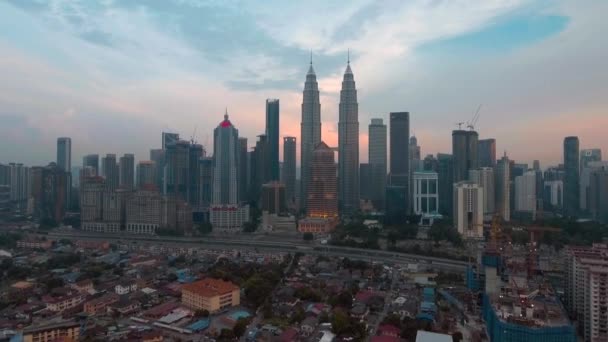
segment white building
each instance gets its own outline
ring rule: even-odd
[[[555,208],[561,208],[563,205],[563,181],[559,180],[552,181],[544,181],[544,198],[547,202],[545,203],[550,205]]]
[[[115,285],[115,293],[119,295],[122,295],[137,291],[138,287],[137,283],[135,282],[126,282]]]
[[[527,212],[532,213],[533,217],[535,217],[536,211],[536,173],[533,171],[527,171],[521,176],[515,177],[515,210],[521,212]]]
[[[483,219],[484,203],[483,190],[478,184],[468,181],[463,181],[454,184],[454,189],[453,193],[454,199],[453,203],[454,207],[453,217],[455,227],[464,238],[478,239],[483,238]]]
[[[495,211],[495,184],[494,169],[489,167],[483,167],[476,170],[469,170],[469,180],[476,183],[483,189],[484,201],[484,215],[493,215]]]
[[[581,150],[581,160],[580,183],[580,204],[581,210],[586,210],[590,209],[588,204],[589,198],[589,189],[591,176],[592,172],[603,169],[608,169],[608,161],[588,161],[583,164],[583,152],[591,150]]]
[[[436,172],[424,171],[418,171],[413,173],[413,203],[414,213],[417,215],[423,215],[425,214],[436,213],[438,209],[438,201],[439,197],[438,190],[438,175]]]
[[[214,230],[229,231],[240,231],[244,223],[248,222],[249,218],[249,205],[242,206],[225,204],[227,205],[223,205],[212,205],[210,209],[210,222]]]

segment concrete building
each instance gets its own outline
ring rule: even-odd
[[[156,186],[159,191],[163,191],[164,177],[165,155],[165,149],[150,149],[150,160],[155,163],[155,171],[154,169],[155,177],[155,182]]]
[[[339,183],[338,188],[338,193],[339,207],[342,214],[350,215],[359,210],[360,189],[359,188],[359,131],[358,112],[357,91],[353,73],[352,73],[349,61],[344,74],[340,96],[339,111],[338,134],[338,179]]]
[[[56,159],[57,167],[66,172],[71,172],[71,165],[72,167],[71,158],[71,138],[67,137],[61,137],[57,139],[57,157]]]
[[[272,181],[272,182],[264,184],[261,191],[262,195],[261,208],[263,212],[267,212],[270,214],[281,214],[287,212],[285,190],[285,185],[281,183],[276,181]]]
[[[371,201],[371,193],[373,189],[371,182],[372,177],[371,172],[371,168],[369,163],[361,163],[359,171],[360,185],[359,184],[360,192],[360,200],[365,201]]]
[[[591,149],[582,149],[580,152],[580,171],[581,171],[589,165],[589,163],[602,161],[602,153],[601,149],[597,148],[593,148]]]
[[[495,210],[495,184],[494,169],[490,167],[482,167],[476,170],[469,170],[469,180],[474,182],[482,187],[484,196],[484,214],[486,217],[494,215]]]
[[[109,233],[119,233],[125,224],[125,218],[126,204],[130,194],[127,190],[117,190],[115,191],[106,191],[103,193],[102,208],[102,219],[104,226],[104,232]]]
[[[337,182],[336,177],[335,166],[334,151],[323,142],[318,144],[313,152],[311,163],[311,180],[309,189],[307,192],[308,195],[307,202],[308,217],[335,219],[338,215]]]
[[[258,136],[258,140],[253,151],[251,156],[250,185],[250,198],[255,201],[259,201],[261,194],[261,188],[263,184],[271,181],[271,171],[268,166],[270,153],[269,144],[266,135],[263,134]]]
[[[439,206],[438,175],[436,172],[428,171],[418,171],[413,173],[413,210],[416,215],[429,215],[438,213]]]
[[[249,210],[248,206],[240,207],[238,195],[238,181],[237,179],[238,161],[237,155],[239,151],[238,142],[238,131],[230,121],[226,112],[224,119],[214,130],[214,150],[213,185],[212,189],[213,193],[212,202],[210,210],[210,221],[214,229],[235,231],[240,230],[243,224],[249,220]]]
[[[105,190],[105,179],[99,176],[89,175],[81,178],[80,197],[81,225],[81,229],[84,231],[105,232],[105,225],[103,222],[103,197]]]
[[[584,212],[589,212],[590,210],[589,206],[591,187],[590,189],[591,176],[593,172],[603,169],[608,169],[608,161],[589,161],[584,163],[584,165],[581,169],[580,176],[580,209]],[[583,150],[584,152],[589,150]]]
[[[117,163],[116,156],[115,154],[108,154],[101,159],[102,176],[106,179],[105,184],[107,191],[113,191],[117,189],[119,185],[119,167]]]
[[[463,238],[468,239],[483,239],[483,214],[484,206],[483,189],[475,183],[467,181],[463,181],[454,184],[454,214],[453,212],[454,225]]]
[[[521,176],[517,176],[515,179],[515,211],[522,213],[530,214],[535,220],[537,207],[536,192],[536,173],[533,171],[527,171]]]
[[[511,209],[510,200],[511,196],[510,179],[510,162],[505,152],[504,156],[498,162],[495,169],[495,209],[497,214],[506,222],[510,221],[511,213]]]
[[[437,160],[438,185],[439,193],[439,213],[445,216],[451,216],[453,212],[453,159],[451,154],[447,154],[437,153]]]
[[[14,208],[23,211],[25,211],[27,207],[27,203],[30,196],[32,185],[31,172],[30,168],[20,163],[8,163],[8,175],[10,191],[10,200]]]
[[[608,167],[596,170],[591,173],[589,191],[589,198],[588,205],[592,218],[602,223],[608,223]]]
[[[478,142],[478,167],[487,167],[494,168],[496,165],[496,139],[479,139]]]
[[[238,137],[238,145],[239,149],[238,154],[238,195],[240,200],[243,201],[249,199],[249,181],[248,173],[249,175],[248,158],[248,139],[244,137]]]
[[[162,132],[162,149],[165,150],[169,147],[168,146],[179,141],[180,140],[179,135],[178,133]]]
[[[239,287],[232,283],[219,279],[207,278],[202,280],[184,285],[182,288],[182,304],[194,310],[206,310],[212,314],[223,309],[240,305],[240,291]]]
[[[552,210],[561,209],[563,206],[563,182],[560,180],[555,180],[551,181],[544,181],[543,198],[543,210]]]
[[[45,167],[34,167],[31,171],[31,197],[33,201],[33,214],[43,222],[48,222],[54,224],[59,224],[62,222],[66,212],[67,192],[68,173],[59,168],[54,162]]]
[[[453,181],[454,183],[466,180],[468,177],[468,172],[469,170],[478,168],[478,135],[477,131],[455,130],[452,133],[452,151],[454,167],[454,177]]]
[[[296,137],[283,137],[283,174],[282,181],[285,185],[286,198],[289,203],[295,203],[296,193]]]
[[[580,191],[579,148],[579,142],[578,137],[571,136],[565,138],[563,147],[564,155],[564,168],[565,172],[564,185],[564,214],[568,216],[576,216],[579,211],[580,201],[579,197],[580,195]]]
[[[384,210],[385,195],[387,180],[387,127],[380,118],[372,118],[368,130],[369,138],[368,145],[368,162],[370,169],[370,180],[369,182],[371,190],[369,196],[374,206],[378,210]]]
[[[81,324],[75,320],[61,321],[52,320],[46,323],[36,324],[28,327],[23,330],[22,337],[23,342],[50,342],[62,340],[63,341],[77,341],[79,340]]]
[[[200,162],[199,172],[200,170],[200,206],[202,209],[206,219],[208,219],[209,214],[209,210],[211,206],[213,194],[213,158],[209,157],[205,157],[200,159],[199,164]]]
[[[311,175],[311,169],[312,155],[315,148],[321,141],[321,108],[319,96],[319,90],[315,72],[313,68],[311,56],[310,66],[306,76],[306,80],[303,92],[300,144],[301,144],[300,152],[301,161],[300,165],[301,169],[301,191],[300,202],[302,209],[306,210],[309,186]]]
[[[138,162],[137,167],[137,188],[140,189],[152,185],[156,186],[156,162],[149,160],[151,161],[142,161]]]
[[[124,154],[119,160],[119,188],[126,190],[133,190],[135,187],[135,158],[133,154]]]
[[[82,164],[83,168],[86,167],[92,167],[95,171],[95,175],[100,176],[101,174],[99,168],[99,155],[97,154],[88,154],[83,157],[83,162]]]
[[[266,99],[266,129],[265,133],[267,138],[269,150],[268,159],[269,163],[267,166],[270,172],[270,181],[280,181],[279,154],[279,144],[280,110],[279,99]]]
[[[390,175],[389,182],[391,186],[399,186],[405,188],[406,193],[409,193],[409,172],[410,168],[409,163],[409,125],[409,112],[390,112],[390,139],[389,143],[390,147]],[[406,208],[403,210],[407,210],[409,201],[406,197]]]
[[[401,224],[405,223],[405,220],[408,213],[407,210],[407,203],[411,202],[411,200],[408,200],[409,193],[407,191],[407,187],[403,186],[396,186],[390,185],[386,187],[386,199],[385,222],[388,224]]]
[[[172,214],[170,211],[162,211],[165,209],[164,200],[159,192],[151,189],[144,189],[135,191],[126,202],[126,217],[125,228],[128,233],[136,234],[151,235],[155,234],[158,229],[162,227],[162,223]]]

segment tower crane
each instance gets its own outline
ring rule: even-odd
[[[482,105],[480,104],[477,109],[472,119],[467,123],[467,127],[471,130],[474,130],[474,127],[479,118],[480,114],[480,110]]]

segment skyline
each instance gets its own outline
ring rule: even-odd
[[[608,125],[608,100],[601,97],[608,79],[602,60],[608,56],[606,44],[595,44],[593,38],[606,24],[601,21],[608,5],[595,0],[574,4],[560,1],[495,1],[482,4],[455,2],[378,4],[361,0],[344,7],[336,4],[311,4],[312,11],[298,4],[282,4],[287,14],[315,12],[310,23],[302,18],[291,28],[284,18],[272,18],[272,4],[211,4],[203,2],[147,3],[109,1],[94,5],[61,1],[38,2],[12,1],[0,4],[0,69],[5,76],[0,82],[0,134],[13,143],[0,149],[2,162],[22,162],[28,165],[45,165],[54,158],[56,137],[71,136],[75,166],[84,154],[134,153],[136,160],[148,160],[150,148],[160,148],[160,133],[164,130],[177,132],[187,140],[196,126],[198,142],[212,152],[212,131],[227,107],[235,125],[252,146],[255,136],[264,131],[265,99],[277,98],[281,101],[280,136],[300,137],[302,92],[311,48],[321,94],[322,140],[337,148],[339,89],[349,47],[357,81],[359,106],[359,139],[361,162],[367,162],[367,127],[372,117],[388,121],[389,112],[410,111],[411,133],[417,137],[423,154],[451,153],[451,133],[457,122],[470,120],[477,105],[483,105],[477,129],[480,139],[497,138],[497,156],[506,150],[510,159],[529,163],[540,158],[542,167],[562,163],[562,143],[565,136],[579,136],[581,148],[608,148],[605,129]],[[321,12],[326,16],[335,15],[335,22],[323,22]],[[274,27],[268,25],[269,19],[277,20]],[[381,39],[373,32],[385,32]],[[223,25],[237,19],[236,25]],[[544,125],[541,137],[537,129]]]

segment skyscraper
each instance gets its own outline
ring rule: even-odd
[[[371,190],[369,195],[376,209],[383,210],[384,206],[386,186],[387,168],[387,128],[382,119],[376,118],[372,118],[369,127],[369,136],[368,161],[370,169],[370,184]]]
[[[140,161],[137,165],[137,189],[149,188],[152,186],[156,187],[156,166],[154,161]]]
[[[579,142],[578,137],[572,136],[564,138],[564,167],[565,171],[564,188],[564,213],[568,216],[575,216],[578,214],[580,202],[579,198],[580,194],[579,183]]]
[[[67,137],[61,137],[57,139],[57,167],[65,172],[65,197],[63,202],[65,206],[64,210],[71,208],[71,190],[72,186],[71,171],[71,138]]]
[[[108,191],[113,191],[117,189],[119,185],[119,167],[117,163],[116,156],[115,154],[107,154],[101,161],[102,175],[105,179],[105,186]]]
[[[238,132],[238,131],[231,123],[226,112],[223,120],[214,131],[214,175],[213,198],[213,204],[238,204],[237,173]]]
[[[310,66],[306,76],[306,80],[303,92],[301,127],[301,147],[300,151],[301,155],[301,203],[302,209],[306,209],[307,199],[307,195],[311,174],[310,170],[311,166],[312,153],[315,148],[321,141],[321,122],[320,113],[321,107],[319,97],[318,85],[315,72],[313,68],[311,56]]]
[[[439,202],[439,213],[446,216],[451,216],[453,213],[453,160],[452,155],[439,153],[437,155],[437,163]]]
[[[496,139],[482,139],[478,141],[478,167],[491,167],[493,168],[496,164]]]
[[[510,162],[505,152],[503,157],[497,163],[494,174],[495,174],[495,207],[497,214],[501,216],[504,221],[510,221],[511,206],[510,205]]]
[[[536,172],[532,171],[527,171],[522,175],[515,178],[515,211],[519,214],[525,213],[531,215],[531,219],[535,219],[537,203],[536,198]]]
[[[239,199],[242,201],[249,199],[248,192],[249,188],[248,179],[248,164],[247,160],[248,150],[248,139],[244,137],[239,137],[238,144],[239,142],[239,151],[238,158],[239,156],[238,165],[238,184]]]
[[[214,130],[214,156],[213,192],[212,203],[210,211],[210,220],[215,229],[226,230],[233,230],[240,229],[243,223],[247,222],[249,214],[248,206],[242,207],[239,206],[238,190],[238,176],[237,178],[239,145],[238,144],[238,132],[229,119],[227,111],[223,120]]]
[[[171,144],[176,143],[178,140],[179,142],[179,134],[175,133],[162,132],[162,149],[167,149],[167,147]]]
[[[350,65],[350,61],[348,61],[342,84],[342,88],[340,93],[339,116],[338,131],[339,165],[339,201],[342,212],[350,215],[359,209],[359,130],[358,113],[357,92],[353,74]]]
[[[87,167],[92,167],[95,171],[95,175],[102,175],[99,171],[99,155],[97,154],[88,154],[90,155],[85,155],[83,158],[83,168],[89,166]]]
[[[335,218],[338,214],[337,181],[336,177],[335,166],[334,151],[323,142],[320,142],[313,152],[311,163],[312,177],[307,199],[308,216],[315,218]]]
[[[476,170],[469,170],[469,180],[479,185],[482,189],[484,197],[484,215],[492,215],[495,210],[495,184],[494,169],[489,167],[482,167]]]
[[[580,171],[582,172],[583,168],[587,167],[587,165],[591,162],[602,161],[602,153],[601,149],[597,148],[592,148],[594,149],[584,149],[580,151]]]
[[[269,147],[269,162],[268,166],[270,170],[270,180],[275,181],[280,181],[279,154],[279,122],[280,108],[278,99],[266,99],[266,134]]]
[[[155,181],[154,183],[159,191],[163,191],[163,182],[164,184],[163,178],[164,174],[165,154],[165,149],[150,149],[150,160],[154,162],[155,172],[154,170],[155,176]]]
[[[61,137],[57,139],[57,159],[56,157],[57,167],[66,172],[71,172],[71,138],[67,137]]]
[[[258,140],[256,143],[252,156],[251,175],[250,194],[252,200],[259,201],[260,199],[261,189],[262,185],[270,181],[271,175],[270,168],[268,167],[269,163],[269,145],[266,135],[263,134],[258,136]]]
[[[410,175],[410,179],[412,178],[413,172],[420,171],[422,170],[421,155],[421,149],[417,142],[417,138],[415,136],[411,136],[409,142],[409,155]]]
[[[408,180],[409,176],[409,112],[390,112],[390,184],[393,186],[402,186],[408,188],[409,182]]]
[[[454,183],[468,179],[468,170],[474,169],[478,169],[478,133],[474,131],[458,130],[454,130],[452,133],[452,140],[454,171]]]
[[[261,195],[261,205],[262,211],[266,211],[270,214],[281,214],[287,211],[286,205],[285,190],[285,185],[276,181],[272,181],[263,185],[262,184]]]
[[[119,179],[119,188],[126,190],[134,190],[134,171],[135,163],[133,154],[124,154],[119,161],[119,168],[120,172]]]
[[[287,201],[291,202],[295,201],[296,179],[296,137],[284,137],[283,140],[283,180],[282,180],[285,185],[286,189],[285,189]]]
[[[165,174],[163,188],[166,195],[174,196],[183,200],[188,200],[189,180],[189,167],[190,157],[189,152],[190,142],[183,140],[178,140],[178,141],[167,144],[165,151]]]

